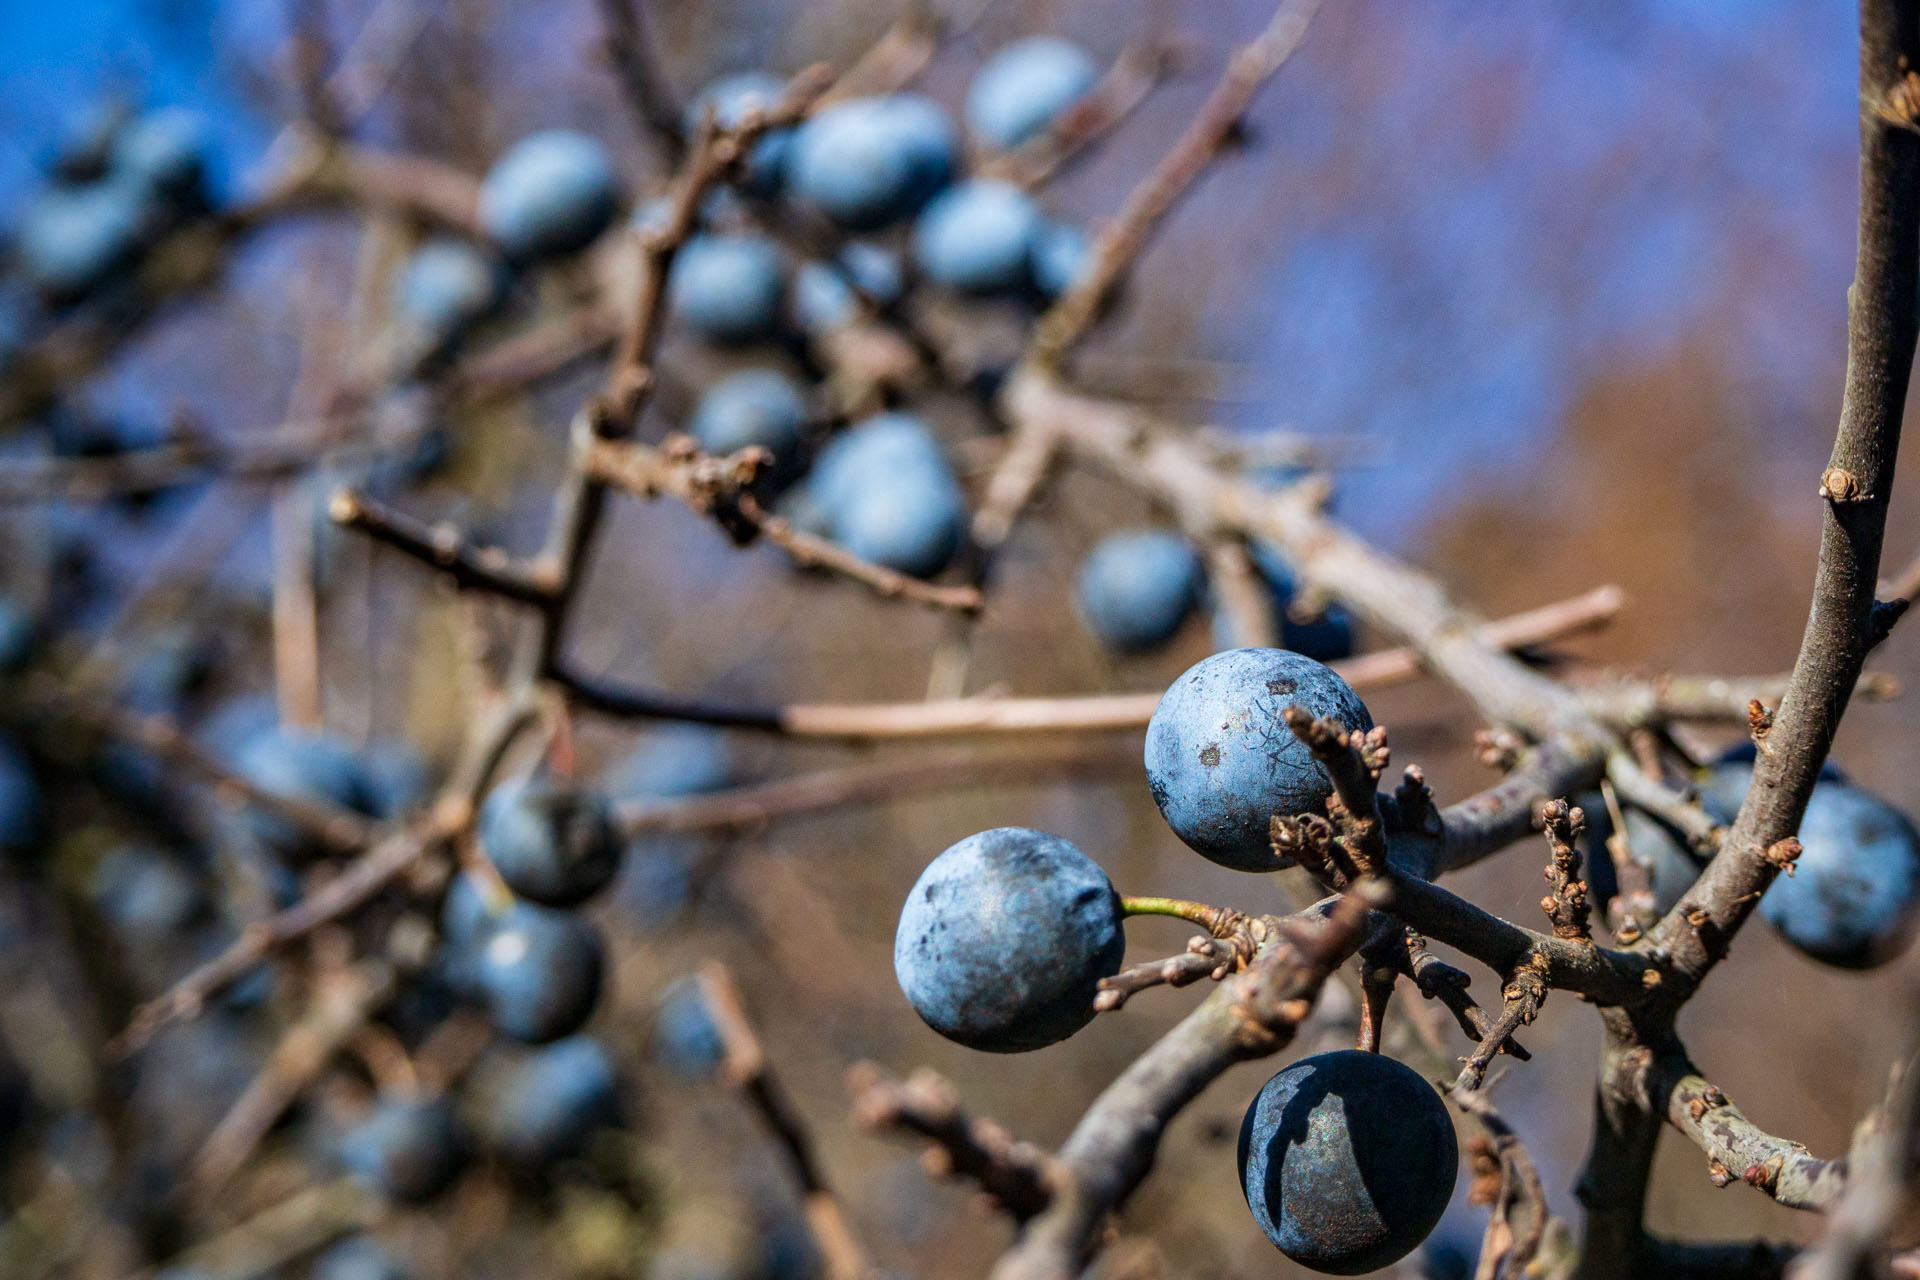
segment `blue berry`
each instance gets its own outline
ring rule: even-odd
[[[617,1073],[610,1055],[598,1041],[585,1036],[573,1036],[513,1058],[488,1082],[486,1132],[489,1141],[507,1158],[527,1168],[578,1155],[596,1130],[617,1126],[620,1120]]]
[[[589,1019],[600,994],[604,964],[604,946],[592,924],[577,914],[518,902],[487,930],[480,941],[474,977],[495,1026],[506,1036],[529,1043],[546,1043],[574,1033]]]
[[[800,265],[795,275],[790,304],[795,325],[801,332],[817,337],[845,326],[858,317],[865,297],[883,308],[897,301],[905,289],[900,259],[894,254],[875,245],[855,241],[843,246],[834,263],[810,260]]]
[[[341,1162],[355,1178],[392,1199],[414,1201],[429,1199],[450,1184],[462,1164],[461,1146],[452,1108],[443,1100],[393,1097],[380,1100],[369,1115],[342,1138],[339,1149]]]
[[[712,1015],[706,995],[698,978],[688,975],[673,982],[662,995],[652,1035],[652,1056],[672,1074],[686,1080],[699,1080],[711,1077],[725,1059],[725,1044]]]
[[[239,748],[234,765],[247,780],[266,791],[312,803],[329,805],[370,816],[377,812],[378,797],[363,762],[349,746],[324,731],[274,725],[250,736]],[[292,822],[256,809],[249,814],[251,828],[262,842],[286,856],[303,856],[317,852]]]
[[[948,463],[925,424],[906,414],[888,413],[874,416],[844,432],[823,451],[812,476],[809,498],[821,512],[827,535],[866,560],[915,576],[932,577],[950,562],[960,546],[966,523],[965,500]]]
[[[610,773],[606,783],[618,795],[646,798],[667,798],[713,792],[733,783],[737,771],[724,734],[706,727],[688,724],[667,726],[652,731],[624,762]],[[629,847],[626,873],[614,892],[620,905],[637,924],[659,923],[676,915],[685,904],[690,887],[690,867],[699,843],[691,836],[651,834],[636,839]]]
[[[784,97],[785,84],[776,76],[758,70],[726,75],[703,89],[688,106],[684,125],[690,136],[694,132],[706,110],[713,109],[717,125],[724,129],[740,126],[750,109],[765,113],[776,107]],[[747,155],[741,170],[741,185],[748,192],[764,198],[779,193],[793,140],[790,128],[764,132]]]
[[[1256,1222],[1280,1251],[1307,1269],[1348,1276],[1386,1268],[1416,1248],[1438,1224],[1454,1188],[1458,1148],[1451,1120],[1437,1092],[1410,1068],[1384,1055],[1346,1050],[1317,1055],[1292,1064],[1268,1081],[1249,1108],[1240,1131],[1238,1155],[1243,1190]]]
[[[937,1032],[968,1047],[993,1052],[1018,1052],[1041,1048],[1068,1038],[1092,1019],[1099,980],[1119,971],[1125,948],[1120,899],[1100,867],[1062,838],[1023,828],[1002,828],[979,833],[949,848],[931,863],[910,892],[895,935],[894,962],[899,984],[920,1017]]]
[[[126,943],[137,948],[156,948],[177,940],[204,908],[204,898],[193,875],[175,858],[157,850],[129,844],[109,850],[94,863],[87,880],[87,897],[105,924]]]
[[[1041,228],[1034,240],[1031,251],[1031,267],[1034,286],[1048,299],[1059,297],[1080,281],[1092,266],[1092,243],[1085,230],[1069,224],[1051,223]]]
[[[1170,828],[1191,848],[1220,865],[1251,872],[1270,871],[1279,866],[1270,848],[1270,819],[1276,815],[1292,816],[1321,810],[1333,787],[1324,769],[1286,727],[1282,713],[1294,704],[1316,716],[1328,716],[1350,730],[1372,728],[1370,715],[1358,696],[1338,674],[1312,659],[1281,649],[1247,648],[1219,652],[1190,667],[1164,694],[1149,722],[1144,759],[1152,794]]]
[[[1044,130],[1095,85],[1100,71],[1089,54],[1078,46],[1055,36],[1034,36],[1006,46],[986,60],[974,77],[965,102],[965,117],[969,128],[990,146],[1001,149],[1014,147]]]
[[[443,237],[426,242],[411,256],[396,284],[395,306],[401,317],[436,348],[459,339],[498,305],[506,284],[501,267],[492,257],[464,241]]]
[[[116,138],[111,163],[114,176],[137,182],[153,193],[179,205],[192,206],[204,199],[209,150],[207,122],[198,113],[183,107],[167,107],[143,114],[131,122]]]
[[[1037,206],[1021,188],[1009,182],[977,178],[945,190],[928,204],[915,225],[913,243],[916,264],[929,278],[952,289],[979,294],[1002,293],[1017,291],[1029,283],[1031,252],[1044,224]]]
[[[0,732],[0,855],[17,858],[35,852],[46,838],[47,817],[44,797],[32,765],[14,740]]]
[[[765,237],[749,234],[711,233],[692,238],[676,255],[669,276],[669,299],[676,318],[703,337],[722,343],[742,343],[773,336],[778,330],[785,290],[784,269],[779,250]]]
[[[1351,614],[1337,603],[1327,605],[1316,618],[1295,619],[1291,608],[1297,592],[1295,580],[1284,559],[1269,545],[1256,541],[1249,545],[1250,558],[1269,595],[1273,621],[1280,635],[1282,647],[1323,662],[1335,661],[1351,656],[1355,648],[1355,625]]]
[[[1904,812],[1864,789],[1832,776],[1816,784],[1797,834],[1803,848],[1790,876],[1781,874],[1761,899],[1759,913],[1791,944],[1814,959],[1841,968],[1861,970],[1876,967],[1899,955],[1911,940],[1920,901],[1920,835]],[[1752,765],[1737,761],[1717,766],[1702,789],[1704,806],[1722,820],[1730,822],[1751,781]]]
[[[841,507],[834,518],[835,539],[861,559],[917,577],[931,577],[947,567],[959,549],[967,518],[964,499],[950,474],[915,471],[902,474],[891,483],[859,488]]]
[[[480,191],[480,221],[489,238],[510,260],[523,261],[565,256],[588,246],[613,222],[620,204],[619,185],[610,160],[598,140],[566,129],[531,134],[511,147],[488,172]]]
[[[790,462],[798,452],[808,414],[803,392],[793,379],[775,369],[749,368],[727,375],[711,385],[703,395],[689,425],[690,431],[708,453],[725,455],[753,445],[767,449],[778,462]]]
[[[942,108],[921,96],[900,94],[839,102],[818,112],[798,130],[788,170],[791,187],[840,225],[855,230],[876,229],[912,216],[951,179],[958,162],[958,140]]]
[[[148,217],[144,193],[128,182],[105,181],[76,188],[57,188],[42,194],[31,204],[17,233],[16,253],[22,273],[31,286],[52,303],[72,302],[92,291],[131,265],[141,248]]]
[[[363,1235],[355,1235],[333,1246],[316,1260],[309,1274],[309,1280],[411,1280],[411,1273],[387,1250],[371,1238]]]
[[[482,807],[478,828],[479,840],[502,879],[518,896],[550,907],[576,906],[597,894],[611,882],[620,864],[621,844],[609,802],[599,793],[543,778],[511,781],[494,789]]]
[[[1076,585],[1076,600],[1081,617],[1103,646],[1124,653],[1153,649],[1171,639],[1194,608],[1204,582],[1200,559],[1184,538],[1161,530],[1128,530],[1109,535],[1094,547],[1083,563]]]

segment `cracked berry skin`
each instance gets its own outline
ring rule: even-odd
[[[1328,716],[1350,730],[1373,728],[1367,708],[1347,682],[1324,664],[1285,649],[1244,648],[1219,652],[1194,665],[1168,688],[1151,718],[1146,737],[1145,764],[1152,795],[1169,826],[1190,848],[1220,865],[1252,873],[1279,869],[1270,844],[1270,818],[1321,811],[1333,788],[1328,774],[1284,723],[1284,710],[1295,704],[1316,716]]]
[[[1024,828],[999,828],[976,834],[949,848],[929,865],[911,891],[900,918],[894,952],[897,978],[910,1003],[933,1030],[972,1049],[1005,1053],[1034,1050],[1068,1038],[1092,1019],[1099,980],[1119,971],[1125,947],[1120,899],[1103,870],[1063,838]]]
[[[419,1201],[431,1198],[450,1184],[464,1159],[452,1108],[442,1099],[427,1100],[393,1097],[380,1101],[368,1117],[343,1137],[339,1148],[341,1161],[353,1176],[386,1196],[405,1201]]]
[[[526,1043],[543,1044],[569,1035],[578,1030],[592,1014],[602,983],[605,949],[592,923],[577,914],[518,902],[480,938],[472,975],[497,1029],[506,1036]]]
[[[1457,1140],[1447,1111],[1437,1092],[1412,1069],[1385,1055],[1346,1050],[1317,1055],[1294,1063],[1268,1081],[1247,1111],[1237,1146],[1242,1188],[1257,1223],[1280,1252],[1307,1268],[1327,1274],[1352,1275],[1384,1269],[1414,1250],[1436,1227],[1452,1194],[1457,1170]]]
[[[612,881],[619,868],[623,848],[610,803],[600,793],[542,777],[508,782],[492,791],[482,809],[479,825],[479,840],[502,879],[516,896],[550,907],[574,907],[599,893]]]

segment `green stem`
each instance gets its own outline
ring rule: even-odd
[[[1222,919],[1232,914],[1229,910],[1187,900],[1163,897],[1140,897],[1124,896],[1121,900],[1123,916],[1165,916],[1179,918],[1213,931]]]

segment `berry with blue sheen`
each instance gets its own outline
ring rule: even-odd
[[[309,1274],[309,1280],[411,1280],[412,1273],[391,1253],[372,1238],[357,1234],[333,1246],[316,1260]]]
[[[1323,662],[1334,661],[1351,656],[1355,647],[1355,625],[1351,614],[1337,603],[1328,605],[1314,618],[1295,618],[1292,606],[1299,589],[1285,559],[1268,544],[1256,541],[1249,545],[1250,558],[1257,573],[1267,588],[1274,619],[1283,647]],[[1262,484],[1263,488],[1281,486]]]
[[[840,225],[855,230],[876,229],[915,215],[951,179],[958,163],[959,144],[951,123],[938,105],[917,95],[898,94],[836,103],[814,114],[797,132],[787,172],[792,189]]]
[[[765,114],[779,105],[786,89],[780,78],[760,70],[725,75],[702,90],[687,107],[684,125],[690,137],[695,132],[707,110],[712,109],[718,127],[729,130],[742,124],[750,110]],[[776,195],[782,183],[793,140],[790,128],[764,132],[752,147],[742,166],[741,185],[749,192],[764,197]]]
[[[448,343],[460,337],[492,311],[501,299],[506,279],[497,261],[476,247],[458,239],[443,237],[428,241],[412,255],[397,281],[395,303],[401,317],[434,344]]]
[[[381,739],[368,745],[361,757],[375,814],[384,819],[400,818],[418,807],[427,800],[432,777],[427,763],[411,745],[397,739]]]
[[[1198,555],[1182,537],[1162,530],[1128,530],[1109,535],[1094,547],[1084,561],[1076,584],[1076,601],[1082,619],[1104,647],[1124,653],[1147,650],[1165,643],[1176,633],[1196,604],[1203,585],[1203,569]]]
[[[148,112],[134,119],[116,138],[111,163],[114,176],[136,182],[155,194],[188,206],[203,198],[209,150],[207,121],[198,113],[184,107],[167,107]]]
[[[753,368],[736,371],[714,382],[703,395],[690,422],[690,431],[708,453],[726,455],[751,446],[764,447],[778,461],[791,461],[798,451],[808,414],[803,391],[793,379],[775,369]]]
[[[949,848],[931,863],[910,892],[898,924],[894,952],[896,974],[903,992],[922,1019],[937,1032],[968,1047],[993,1052],[1019,1052],[1041,1048],[1068,1038],[1092,1019],[1099,980],[1120,970],[1125,947],[1120,899],[1103,870],[1066,839],[1025,828],[1001,828],[976,834]]]
[[[765,237],[749,234],[712,233],[696,236],[680,249],[669,272],[669,299],[676,318],[703,337],[723,343],[743,343],[771,336],[778,331],[785,288],[784,266],[778,248]]]
[[[450,1184],[462,1164],[462,1150],[454,1113],[445,1100],[389,1096],[378,1101],[369,1115],[340,1139],[340,1161],[355,1178],[392,1199],[414,1201],[429,1199]]]
[[[890,251],[869,243],[855,241],[844,245],[833,262],[810,260],[802,264],[795,275],[790,303],[797,329],[816,337],[847,325],[857,317],[865,300],[882,307],[895,303],[903,293],[905,284],[900,258]]]
[[[1173,832],[1198,853],[1221,865],[1250,872],[1271,871],[1280,866],[1270,849],[1270,818],[1320,811],[1332,790],[1331,778],[1287,727],[1282,715],[1295,704],[1313,715],[1330,717],[1351,731],[1371,729],[1371,716],[1357,694],[1336,672],[1309,658],[1283,649],[1245,648],[1219,652],[1190,667],[1163,695],[1149,723],[1144,759],[1152,795]]]
[[[151,848],[129,845],[110,850],[97,860],[87,876],[87,897],[104,923],[129,945],[148,949],[176,941],[201,913],[205,901],[194,876],[175,857]]]
[[[1244,1118],[1237,1147],[1242,1188],[1256,1222],[1276,1247],[1295,1262],[1321,1273],[1351,1275],[1384,1269],[1417,1248],[1441,1220],[1454,1187],[1458,1155],[1454,1130],[1440,1096],[1418,1073],[1385,1055],[1346,1050],[1304,1058],[1274,1076],[1259,1092]]]
[[[15,250],[24,278],[39,293],[53,302],[71,302],[99,287],[131,264],[141,248],[147,221],[145,194],[128,182],[106,181],[77,188],[57,188],[42,194],[30,206],[18,231]]]
[[[952,561],[960,546],[967,520],[964,498],[951,475],[926,471],[907,471],[890,482],[859,488],[844,502],[834,517],[834,538],[861,559],[916,577],[933,577]]]
[[[916,576],[931,576],[947,566],[959,548],[966,524],[965,498],[936,440],[922,421],[907,414],[885,413],[868,419],[841,434],[821,453],[809,485],[809,499],[818,509],[826,534],[864,559]]]
[[[479,212],[482,227],[497,247],[511,259],[521,261],[565,256],[586,247],[612,223],[621,202],[619,186],[611,161],[598,140],[570,130],[552,130],[529,135],[510,148],[489,171],[481,187]]]
[[[672,1074],[686,1080],[711,1078],[725,1059],[725,1044],[714,1018],[704,988],[696,976],[688,976],[676,980],[663,993],[653,1029],[652,1050],[654,1058]]]
[[[608,800],[599,793],[546,778],[514,780],[495,788],[482,807],[478,830],[480,843],[507,886],[518,896],[547,906],[566,907],[582,903],[608,886],[619,868],[622,845]]]
[[[1035,287],[1047,298],[1057,298],[1078,283],[1090,268],[1092,260],[1092,244],[1086,232],[1077,226],[1061,223],[1050,223],[1042,227],[1034,239],[1031,251],[1031,271]]]
[[[594,1133],[621,1123],[617,1073],[611,1056],[598,1041],[586,1036],[572,1036],[510,1058],[483,1081],[482,1096],[486,1106],[485,1133],[490,1144],[513,1162],[532,1168],[580,1154]]]
[[[915,260],[921,271],[938,283],[960,291],[981,294],[1013,292],[1029,282],[1032,249],[1045,223],[1030,195],[1013,183],[990,179],[975,179],[947,189],[929,203],[915,224],[913,244]]]
[[[34,852],[46,838],[47,818],[43,793],[31,763],[12,738],[0,732],[0,855],[18,857]]]
[[[982,64],[968,90],[964,111],[967,126],[986,143],[998,149],[1012,148],[1040,133],[1094,86],[1100,71],[1088,52],[1063,38],[1042,35],[1020,40],[999,50]]]
[[[736,778],[736,766],[724,734],[702,725],[668,725],[650,732],[627,759],[610,772],[605,782],[616,795],[646,798],[666,798],[706,793],[729,786]],[[636,839],[629,847],[625,874],[615,890],[616,898],[634,922],[644,925],[670,920],[685,905],[690,887],[690,867],[699,844],[695,837],[651,834]]]
[[[602,985],[604,947],[593,925],[576,913],[518,902],[481,934],[473,977],[496,1029],[514,1039],[537,1045],[575,1033],[591,1016]]]
[[[1870,792],[1839,778],[1836,771],[1815,784],[1797,835],[1803,849],[1790,874],[1779,875],[1760,901],[1759,913],[1795,947],[1816,960],[1841,968],[1861,970],[1875,967],[1897,956],[1910,943],[1920,905],[1920,835],[1906,814]],[[1752,764],[1736,760],[1718,765],[1702,788],[1702,804],[1722,821],[1731,821],[1752,779]]]
[[[242,743],[235,758],[235,767],[248,781],[268,792],[312,803],[334,806],[369,816],[377,813],[379,798],[363,761],[348,745],[325,731],[277,725],[255,732]],[[289,856],[313,853],[305,834],[290,821],[255,810],[250,815],[251,827],[264,843]]]

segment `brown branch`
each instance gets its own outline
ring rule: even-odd
[[[1154,168],[1131,192],[1114,219],[1095,240],[1090,268],[1035,324],[1027,359],[1037,367],[1051,368],[1089,327],[1159,221],[1229,139],[1260,87],[1279,70],[1303,41],[1319,0],[1288,0],[1277,8],[1263,32],[1231,54],[1227,68],[1186,130]]]
[[[570,669],[554,675],[583,705],[615,716],[686,721],[775,732],[789,736],[868,740],[977,734],[1078,732],[1144,729],[1160,699],[1160,692],[1052,698],[975,697],[894,704],[789,704],[785,706],[738,706],[688,699],[643,687],[623,686]],[[1531,834],[1532,811],[1504,798],[1507,790],[1541,796],[1576,792],[1596,765],[1563,752],[1541,751],[1538,768],[1515,775],[1497,799],[1481,799],[1448,809],[1447,867],[1464,866]],[[1524,647],[1604,623],[1621,607],[1617,588],[1603,587],[1588,594],[1484,625],[1480,633],[1490,645]],[[1413,649],[1397,647],[1329,664],[1358,690],[1385,687],[1418,677],[1426,669]],[[1511,832],[1499,823],[1518,821]]]
[[[1478,1044],[1488,1040],[1495,1022],[1468,992],[1470,978],[1465,972],[1440,960],[1427,949],[1425,938],[1410,929],[1405,932],[1404,971],[1411,978],[1424,997],[1438,1000],[1452,1013],[1463,1034]],[[1524,1061],[1532,1060],[1530,1052],[1509,1034],[1497,1043],[1497,1052]]]
[[[1494,1166],[1493,1186],[1483,1193],[1477,1182],[1469,1202],[1490,1206],[1492,1213],[1484,1238],[1474,1280],[1512,1280],[1530,1274],[1528,1268],[1541,1248],[1550,1218],[1544,1187],[1533,1162],[1515,1132],[1482,1091],[1456,1086],[1447,1094],[1450,1100],[1485,1129],[1488,1136],[1473,1142],[1482,1143]]]
[[[1822,540],[1809,617],[1802,645],[1745,800],[1718,853],[1688,897],[1654,929],[1651,941],[1673,958],[1669,998],[1679,1003],[1707,976],[1779,870],[1766,851],[1795,832],[1874,638],[1869,629],[1906,396],[1920,320],[1920,136],[1914,125],[1911,67],[1920,65],[1920,19],[1909,0],[1867,0],[1861,7],[1860,100],[1862,104],[1859,233],[1855,280],[1849,292],[1848,370],[1836,442],[1819,487],[1824,503]]]
[[[1462,1070],[1452,1087],[1451,1095],[1457,1100],[1480,1089],[1491,1061],[1509,1042],[1513,1033],[1534,1021],[1546,997],[1547,983],[1540,972],[1530,967],[1522,967],[1503,991],[1504,1008],[1501,1016],[1492,1022],[1473,1052],[1464,1062]]]
[[[188,1200],[204,1212],[248,1159],[271,1128],[332,1060],[360,1031],[393,991],[395,975],[386,964],[369,963],[320,976],[306,1013],[282,1034],[262,1068],[210,1133],[186,1174]]]
[[[621,805],[618,814],[619,829],[628,836],[651,832],[674,833],[756,827],[773,820],[848,805],[891,800],[918,792],[934,792],[959,788],[994,788],[1049,783],[1061,777],[1116,777],[1139,771],[1139,749],[1117,745],[1068,743],[1057,749],[1000,754],[973,748],[939,750],[898,758],[890,756],[706,794],[667,798],[640,798]]]
[[[1290,706],[1283,712],[1288,729],[1312,752],[1333,782],[1334,796],[1328,807],[1339,829],[1346,850],[1361,875],[1377,875],[1385,868],[1386,836],[1375,784],[1389,762],[1386,731],[1383,726],[1367,730],[1347,727],[1325,717],[1316,717],[1299,706]]]
[[[1057,1191],[1047,1209],[1026,1223],[1014,1245],[994,1267],[993,1280],[1059,1280],[1078,1275],[1101,1223],[1145,1177],[1167,1122],[1234,1062],[1269,1055],[1286,1046],[1309,1013],[1326,978],[1358,949],[1368,932],[1370,911],[1384,900],[1377,885],[1365,882],[1335,901],[1325,922],[1314,926],[1289,919],[1283,941],[1272,946],[1245,971],[1226,980],[1207,1000],[1124,1071],[1089,1108],[1056,1156]]]
[[[1789,676],[1739,677],[1667,674],[1644,679],[1618,678],[1575,682],[1583,702],[1596,717],[1622,728],[1658,728],[1678,722],[1747,722],[1749,705],[1757,700],[1770,707],[1778,705],[1786,690]],[[1889,673],[1862,671],[1854,690],[1855,696],[1870,701],[1888,701],[1900,694],[1900,681]]]
[[[475,544],[451,523],[428,524],[368,496],[343,488],[332,494],[328,509],[331,519],[343,527],[366,533],[374,540],[422,562],[444,574],[455,587],[542,606],[553,598],[557,586],[546,566],[521,563],[497,548]]]
[[[1585,824],[1584,812],[1560,799],[1545,804],[1541,812],[1541,825],[1549,846],[1550,860],[1545,875],[1550,887],[1550,894],[1542,900],[1541,906],[1551,920],[1555,937],[1572,942],[1592,942],[1587,884],[1581,877],[1581,854],[1577,843]]]
[[[1124,49],[1090,90],[1055,119],[1044,131],[1013,149],[990,158],[979,168],[982,176],[1010,181],[1031,189],[1043,185],[1099,139],[1113,131],[1135,111],[1172,69],[1175,59],[1170,49],[1153,46],[1135,46]]]
[[[952,1084],[928,1068],[918,1070],[905,1082],[892,1078],[872,1063],[862,1062],[850,1067],[847,1078],[855,1122],[869,1131],[896,1129],[928,1139],[929,1172],[939,1178],[962,1177],[975,1183],[1017,1222],[1024,1222],[1045,1209],[1052,1198],[1052,1166],[1050,1157],[1036,1146],[1017,1139],[1000,1124],[966,1113]]]
[[[1242,647],[1276,647],[1279,639],[1272,593],[1257,573],[1244,543],[1230,539],[1211,539],[1206,542],[1207,580],[1215,600],[1215,607],[1225,619],[1234,645]]]
[[[883,95],[900,91],[921,72],[936,52],[941,23],[937,11],[921,0],[912,0],[881,37],[824,92],[818,105],[865,96]]]
[[[607,56],[629,108],[642,133],[654,143],[667,168],[678,166],[685,158],[687,141],[682,128],[682,109],[670,89],[650,38],[643,0],[599,0]]]
[[[830,1280],[866,1280],[873,1268],[853,1233],[840,1200],[827,1183],[801,1116],[769,1068],[765,1052],[747,1017],[738,991],[724,965],[714,962],[702,968],[698,976],[699,987],[725,1050],[721,1073],[741,1092],[788,1156],[802,1191],[806,1216]]]
[[[1846,1184],[1846,1162],[1817,1159],[1798,1143],[1771,1136],[1754,1125],[1722,1091],[1703,1078],[1683,1055],[1667,1055],[1656,1062],[1652,1078],[1653,1097],[1663,1100],[1665,1119],[1707,1153],[1716,1184],[1723,1186],[1737,1178],[1788,1207],[1825,1212],[1835,1206]]]

